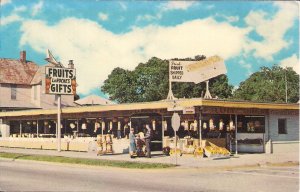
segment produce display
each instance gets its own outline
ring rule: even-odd
[[[97,155],[108,154],[108,153],[112,154],[113,152],[112,143],[113,145],[112,141],[111,134],[106,134],[108,135],[98,135],[97,138]]]
[[[225,148],[221,147],[219,147],[210,142],[208,142],[208,144],[204,147],[205,155],[208,157],[225,157],[230,156],[230,152]]]
[[[195,149],[194,152],[194,156],[197,157],[203,157],[203,153],[204,153],[202,148],[200,147],[199,147]]]

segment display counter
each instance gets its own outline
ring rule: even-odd
[[[238,133],[237,136],[237,148],[238,152],[245,153],[264,153],[264,134],[262,133]]]

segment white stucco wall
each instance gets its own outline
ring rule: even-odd
[[[270,114],[270,121],[269,119],[270,127],[270,137],[272,140],[273,141],[299,141],[299,116],[297,115],[278,115]],[[287,134],[279,134],[278,131],[278,119],[286,119],[287,123]]]
[[[282,114],[279,112],[270,111],[269,118],[270,119],[265,121],[268,122],[270,126],[269,129],[269,138],[271,139],[270,152],[275,153],[294,153],[298,154],[299,152],[299,115],[298,113]],[[287,133],[288,134],[279,134],[278,131],[278,119],[286,119]]]

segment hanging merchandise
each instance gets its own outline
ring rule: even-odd
[[[230,120],[229,127],[231,131],[235,130],[235,126],[232,120]]]
[[[73,129],[75,128],[75,124],[74,123],[70,123],[70,128]]]
[[[184,130],[189,130],[188,121],[185,121],[184,124]]]
[[[162,124],[164,132],[165,131],[167,131],[167,121],[165,119]]]
[[[250,132],[254,132],[254,125],[253,121],[251,121],[247,123],[247,131]]]
[[[33,125],[36,125],[38,123],[35,121],[33,121]]]
[[[156,128],[156,121],[154,120],[153,119],[152,124],[153,130],[157,129]]]
[[[214,123],[212,117],[209,121],[209,126],[210,130],[214,130],[215,128]]]
[[[45,120],[44,125],[48,125],[48,121],[46,121]]]
[[[255,121],[254,124],[255,129],[256,128],[260,128],[261,124],[260,121]]]
[[[125,119],[124,117],[124,122],[127,123],[129,122],[129,118],[127,116]]]
[[[219,129],[221,132],[224,128],[224,126],[223,119],[220,119],[219,125]]]
[[[194,129],[194,123],[190,123],[189,130],[193,131]]]
[[[103,121],[102,120],[101,125],[102,129],[105,130],[105,122]]]
[[[197,120],[194,120],[194,124],[193,122],[194,126],[194,131],[196,132],[198,128],[198,124]]]
[[[121,130],[121,123],[122,122],[118,121],[118,130]]]
[[[124,127],[124,133],[128,132],[127,131],[128,128],[129,130],[129,128],[128,124],[125,124]]]
[[[207,123],[205,121],[203,124],[203,129],[207,129]]]
[[[100,124],[97,122],[95,122],[94,131],[94,133],[96,133],[98,128],[100,127]]]
[[[81,128],[84,130],[86,130],[87,126],[86,127],[86,123],[83,123]]]
[[[100,123],[99,122],[95,122],[95,129],[101,128],[100,127]]]

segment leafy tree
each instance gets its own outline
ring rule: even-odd
[[[133,71],[125,70],[121,68],[115,68],[105,81],[101,89],[104,92],[110,95],[110,99],[114,100],[121,103],[141,102],[150,101],[156,101],[166,99],[169,87],[169,65],[168,60],[164,60],[154,57],[147,62],[139,64]],[[186,98],[199,97],[205,93],[205,83],[193,84],[195,83],[172,83],[172,89],[176,98]],[[232,95],[233,86],[228,84],[228,79],[226,75],[222,75],[210,80],[210,90],[212,97],[217,96],[220,98],[226,98]],[[202,55],[197,55],[195,59],[187,58],[184,60],[201,60],[206,58]]]
[[[81,97],[77,94],[75,94],[74,97],[74,101],[81,99],[79,98]]]
[[[233,99],[256,101],[261,102],[285,102],[286,93],[285,92],[285,77],[286,75],[287,84],[288,102],[294,103],[299,101],[299,75],[291,68],[284,69],[276,65],[270,68],[266,67],[262,67],[260,71],[253,73],[249,78],[242,82],[241,82],[239,87],[234,93]]]

